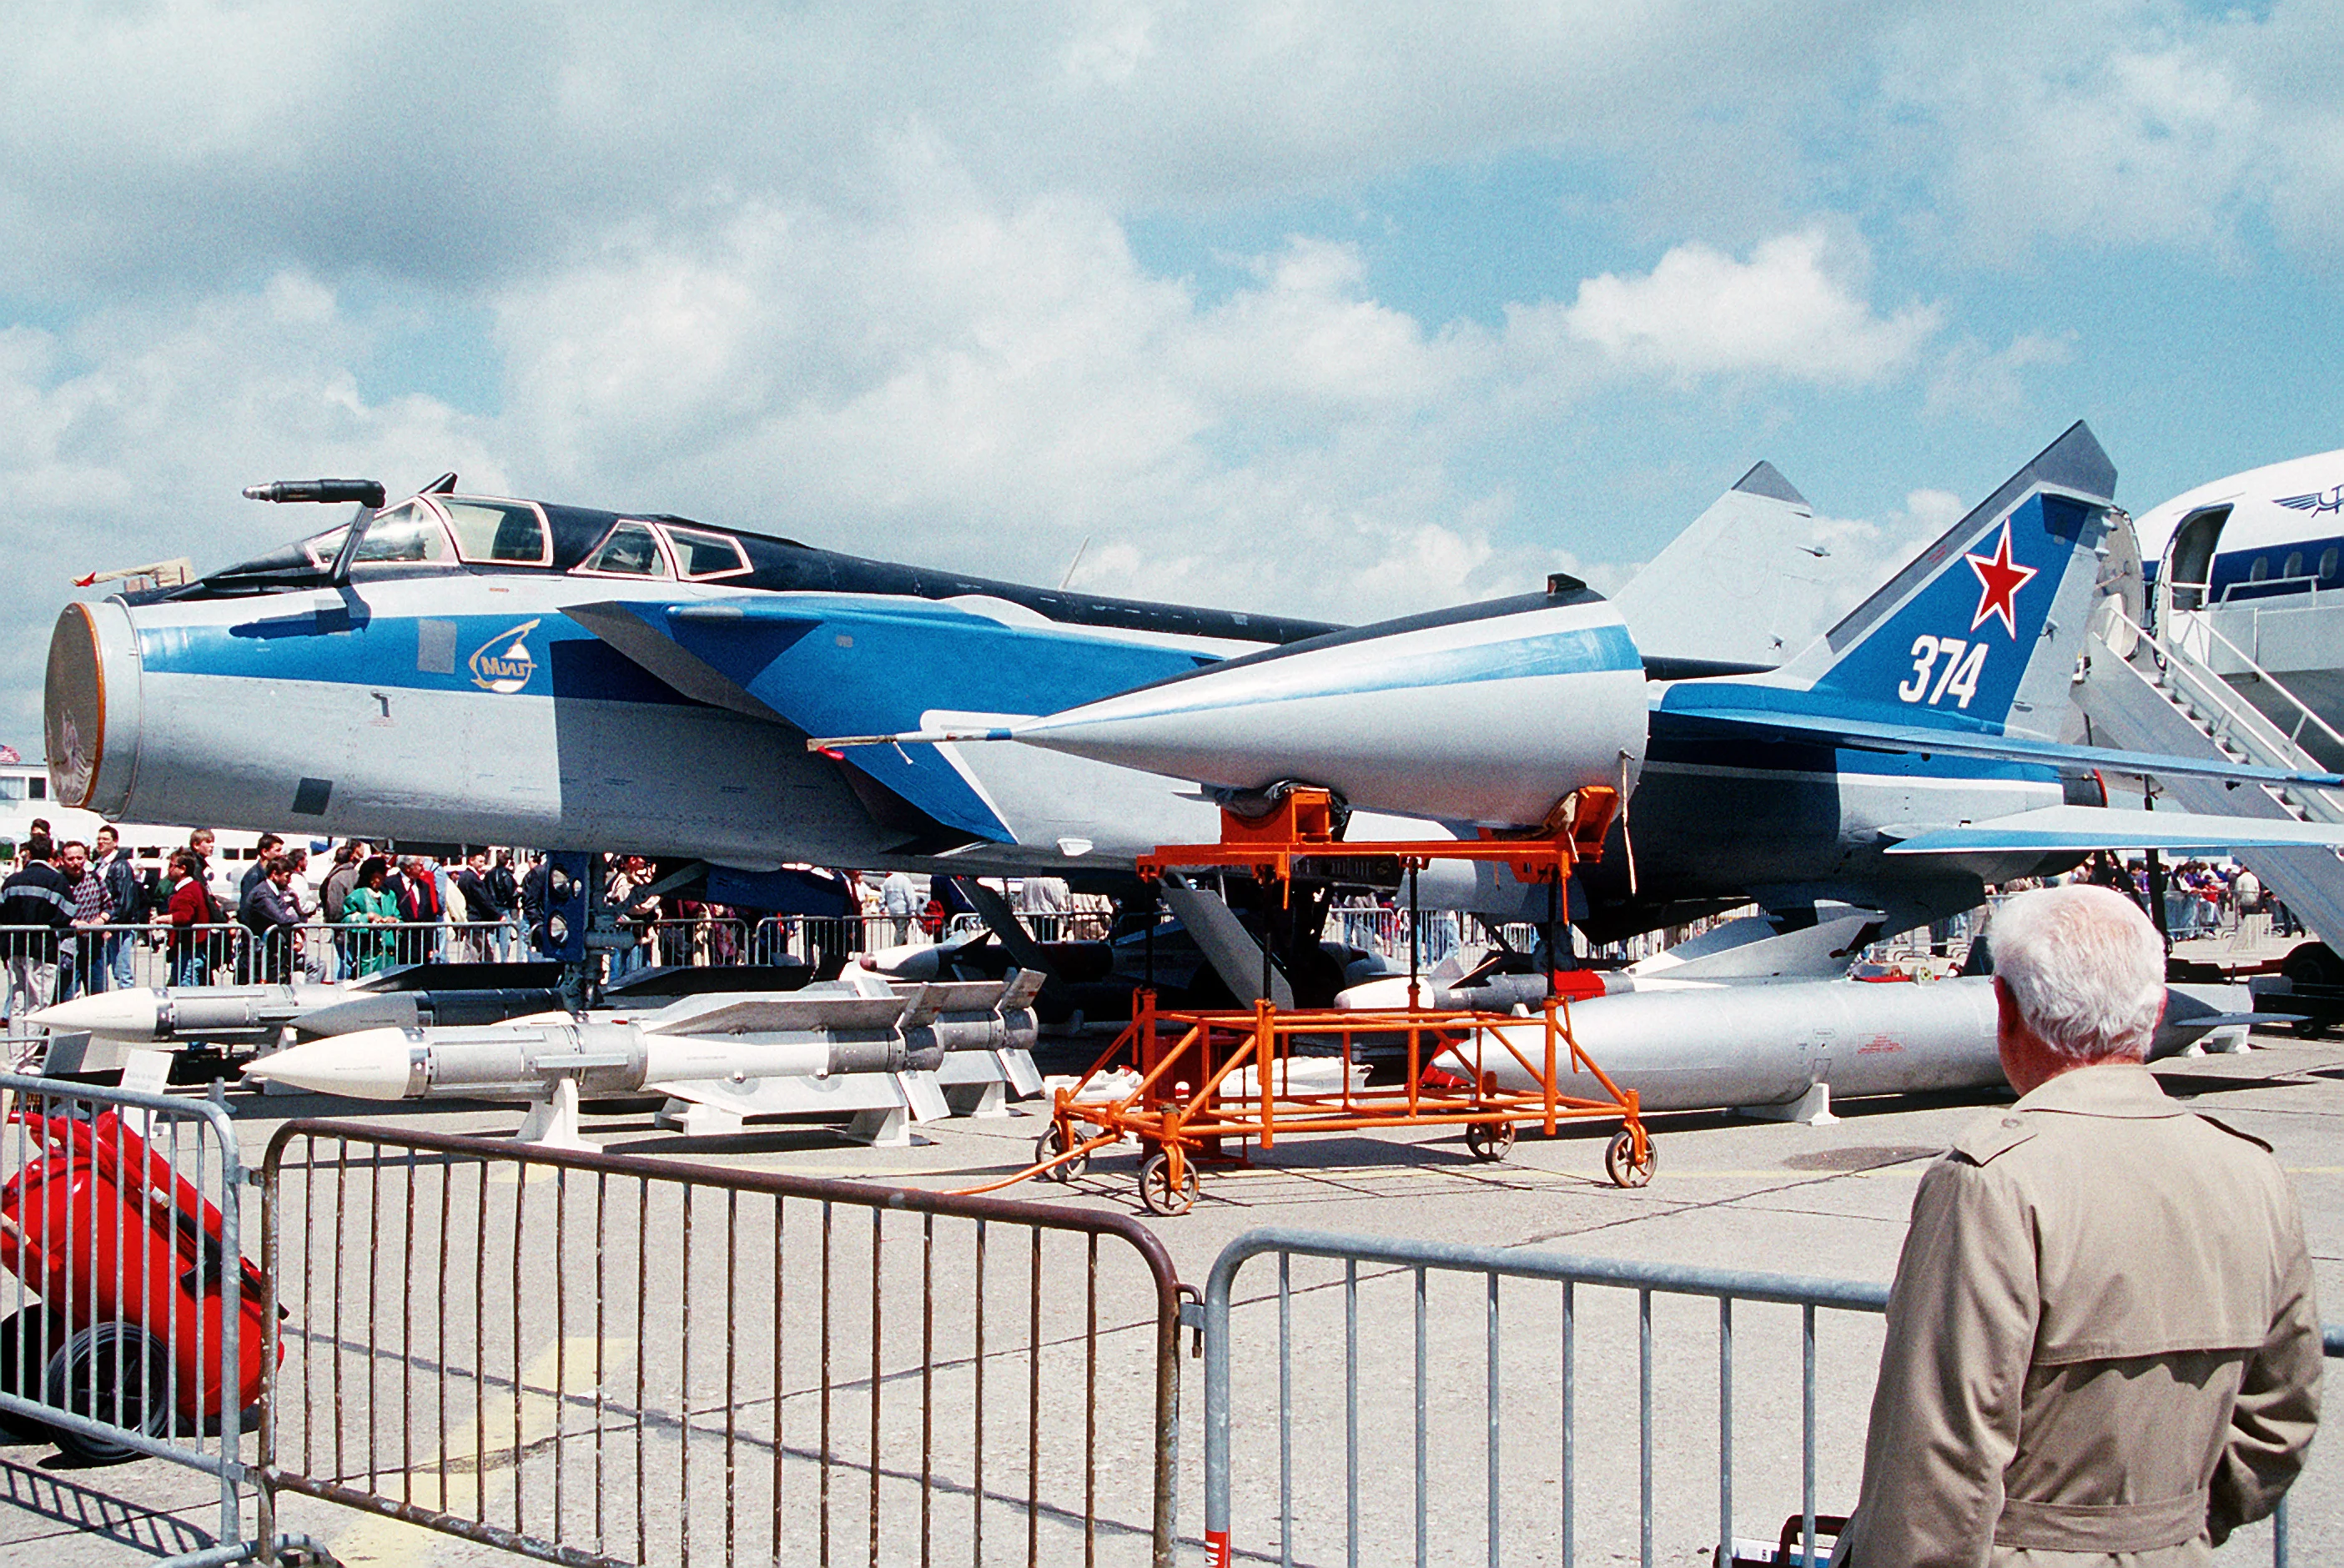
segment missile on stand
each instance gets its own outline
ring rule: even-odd
[[[786,993],[691,996],[646,1010],[551,1013],[480,1027],[381,1027],[299,1043],[254,1063],[247,1078],[314,1092],[381,1100],[450,1098],[527,1100],[537,1107],[521,1136],[543,1142],[575,1142],[579,1100],[664,1092],[690,1099],[697,1086],[719,1086],[732,1096],[753,1095],[763,1082],[933,1072],[951,1052],[1030,1049],[1038,1027],[1031,1004],[1043,976],[1022,971],[1006,982],[952,982],[896,987],[876,975],[850,970],[844,977]]]
[[[1833,1098],[1994,1087],[2005,1084],[1996,1041],[1997,1010],[1991,976],[1959,976],[1925,984],[1826,980],[1643,989],[1571,1001],[1567,1013],[1573,1039],[1622,1091],[1635,1091],[1645,1112],[1731,1108],[1776,1119],[1828,1120]],[[1468,1083],[1487,1073],[1502,1090],[1537,1090],[1537,1075],[1514,1057],[1542,1065],[1543,1022],[1499,1026],[1513,1050],[1493,1043],[1443,1053],[1428,1071]],[[2150,1045],[2152,1058],[2173,1055],[2248,1016],[2225,1014],[2178,991],[2169,991],[2167,1021]],[[1593,1080],[1559,1057],[1556,1086],[1564,1094],[1586,1094]]]

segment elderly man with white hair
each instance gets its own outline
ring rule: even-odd
[[[1995,913],[1990,932],[2004,1071],[2021,1098],[1969,1128],[1922,1179],[1892,1293],[1859,1502],[1832,1561],[1855,1568],[2109,1563],[2150,1568],[2204,1563],[2234,1528],[2268,1514],[2300,1468],[2319,1421],[2321,1336],[2297,1198],[2267,1146],[2170,1100],[2142,1063],[2165,1000],[2163,946],[2136,905],[2104,887],[2073,885],[2015,895]]]

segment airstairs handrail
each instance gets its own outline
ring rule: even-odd
[[[2108,612],[2121,624],[2147,638],[2167,673],[2187,687],[2192,697],[2218,710],[2220,723],[2200,725],[2206,733],[2218,742],[2224,733],[2245,744],[2257,763],[2316,772],[2320,764],[2198,657],[2164,633],[2174,617],[2162,618],[2159,633],[2147,635],[2116,606]],[[2329,792],[2305,786],[2268,786],[2274,794],[2293,803],[2293,815],[2330,822],[2344,822],[2344,802]],[[2300,700],[2240,651],[2241,661],[2300,709]],[[2235,652],[2239,650],[2202,617],[2192,616],[2192,629],[2219,639]],[[2330,735],[2336,733],[2306,708],[2306,713]],[[2344,735],[2337,735],[2338,744],[2344,746]]]
[[[2157,633],[2148,633],[2111,603],[2107,612],[2119,624],[2148,642],[2167,673],[2187,683],[2193,694],[2220,710],[2223,718],[2267,750],[2263,761],[2308,769],[2318,767],[2315,760],[2249,702],[2238,695],[2232,687],[2162,626]],[[2343,746],[2344,739],[2313,713],[2294,694],[2200,616],[2191,616],[2190,632],[2216,639],[2238,656],[2248,671],[2265,681]]]
[[[2184,612],[2190,614],[2193,627],[2203,632],[2236,657],[2248,672],[2284,699],[2286,703],[2339,748],[2344,748],[2344,733],[2323,719],[2276,676],[2260,665],[2256,659],[2218,629],[2211,618],[2200,612]],[[2161,633],[2152,640],[2161,651],[2168,647]]]

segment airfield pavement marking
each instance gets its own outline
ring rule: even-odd
[[[597,1341],[591,1336],[573,1336],[549,1345],[523,1370],[517,1432],[504,1418],[510,1403],[500,1400],[487,1415],[485,1437],[490,1459],[482,1463],[476,1448],[477,1432],[471,1421],[460,1421],[431,1465],[408,1472],[413,1504],[460,1515],[493,1507],[504,1494],[515,1447],[524,1454],[554,1431],[557,1392],[547,1387],[565,1355],[571,1376],[560,1396],[592,1394]],[[335,1537],[331,1550],[344,1563],[419,1563],[459,1538],[383,1515],[361,1513],[356,1522]],[[600,1348],[606,1374],[636,1352],[632,1339],[603,1338]],[[482,1495],[479,1483],[483,1473],[494,1473],[499,1483]],[[446,1494],[435,1496],[443,1470],[449,1483]],[[387,1483],[382,1495],[392,1495]]]

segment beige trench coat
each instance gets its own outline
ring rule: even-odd
[[[1952,1564],[2048,1568],[2091,1563],[2160,1568],[2202,1563],[2234,1527],[2267,1515],[2301,1466],[2319,1419],[2321,1336],[2297,1199],[2267,1146],[2184,1109],[2137,1063],[2105,1063],[2068,1071],[1974,1125],[1923,1178],[1893,1290],[1858,1506],[1834,1561],[1854,1568],[1930,1568]]]

